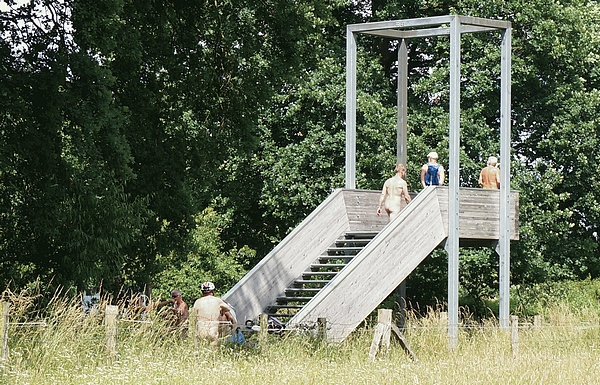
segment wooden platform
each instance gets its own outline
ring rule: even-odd
[[[343,340],[384,299],[437,247],[448,237],[448,187],[427,187],[389,225],[387,216],[376,216],[380,191],[340,189],[335,191],[222,298],[234,306],[240,325],[249,319],[254,319],[285,293],[286,287],[297,278],[342,234],[349,231],[361,231],[378,232],[377,236],[331,281],[288,322],[288,326],[314,323],[318,317],[325,317],[331,329],[327,334],[331,340]],[[499,194],[498,190],[470,189],[465,188],[460,190],[459,234],[463,245],[492,245],[498,239],[499,227]],[[511,239],[518,240],[518,192],[511,192]]]

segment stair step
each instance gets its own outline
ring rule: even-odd
[[[293,314],[279,313],[273,313],[267,312],[263,314],[265,314],[270,317],[274,317],[281,320],[281,319],[286,318],[290,318],[295,315],[295,311]]]
[[[279,304],[286,304],[290,302],[303,302],[305,303],[310,301],[313,297],[292,297],[287,296],[283,297],[277,297],[276,301],[278,305]]]
[[[334,260],[343,260],[346,264],[351,261],[354,257],[353,255],[323,255],[319,256],[319,262],[322,262]]]
[[[293,282],[293,283],[298,285],[311,284],[322,284],[322,285],[326,284],[330,282],[330,280],[316,280],[302,279],[298,279]]]
[[[372,239],[380,232],[376,231],[351,231],[345,233],[345,237],[348,239],[354,238],[357,239],[363,239],[368,238]]]
[[[274,305],[270,305],[268,306],[268,310],[272,310],[291,309],[300,309],[305,305],[294,305],[280,304],[276,304]],[[281,315],[279,314],[275,315],[277,316]]]
[[[315,293],[320,291],[322,289],[320,288],[296,288],[292,287],[292,288],[289,287],[285,289],[285,291],[286,293],[291,292],[289,293],[300,292],[308,292]]]
[[[338,268],[336,269],[342,268],[347,265],[345,264],[347,263],[313,263],[315,264],[311,264],[310,268],[313,269],[333,269]]]
[[[302,275],[303,278],[311,277],[331,277],[335,276],[338,272],[312,272],[306,271],[308,272],[303,272]]]
[[[335,246],[339,247],[348,246],[352,247],[353,246],[364,246],[368,244],[372,239],[371,238],[368,238],[364,239],[339,239],[335,241]]]
[[[356,254],[361,251],[364,247],[350,247],[344,246],[346,247],[331,247],[327,249],[327,255],[331,255],[335,253],[352,253],[352,255]]]

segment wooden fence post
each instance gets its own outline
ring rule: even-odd
[[[196,355],[198,354],[199,346],[198,339],[197,322],[198,318],[197,313],[198,313],[198,309],[192,306],[189,310],[188,321],[189,319],[188,326],[188,332],[194,343],[194,350]]]
[[[117,316],[119,311],[118,306],[112,305],[106,305],[105,317],[106,337],[106,347],[108,352],[113,355],[116,355],[117,351],[118,329],[117,320]]]
[[[448,323],[448,313],[446,312],[440,312],[439,314],[440,324],[443,327],[447,327]]]
[[[266,314],[260,314],[259,319],[260,326],[259,339],[259,343],[261,344],[265,344],[267,340],[268,332],[268,315]]]
[[[318,317],[320,318],[317,318],[318,338],[324,341],[325,340],[327,339],[327,332],[326,334],[327,328],[327,323],[326,318],[322,317]]]
[[[518,327],[518,317],[516,316],[512,316],[510,317],[511,321],[511,342],[513,354],[513,357],[517,357],[518,353],[519,344]]]
[[[378,322],[384,324],[384,329],[381,342],[381,347],[386,354],[389,350],[390,344],[391,327],[392,319],[392,309],[378,309]]]
[[[542,320],[541,315],[535,315],[534,318],[533,326],[537,328],[541,327],[542,325]]]
[[[2,334],[1,347],[1,359],[4,360],[8,359],[8,335],[9,313],[10,305],[8,302],[0,301],[0,330]]]
[[[383,346],[385,351],[389,350],[390,342],[390,334],[391,328],[392,310],[390,309],[378,309],[378,322],[375,331],[373,340],[370,349],[369,356],[371,360],[374,360],[378,350],[381,344]]]

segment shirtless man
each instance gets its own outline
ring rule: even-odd
[[[183,326],[188,319],[189,311],[187,303],[182,299],[182,293],[178,290],[172,290],[171,295],[172,299],[158,303],[156,306],[161,307],[168,304],[173,304],[168,309],[173,316],[172,321],[172,326],[177,327]]]
[[[499,169],[496,167],[497,163],[497,158],[493,156],[488,158],[487,166],[481,170],[478,182],[485,189],[500,189],[500,176]]]
[[[395,176],[390,178],[385,181],[380,197],[378,210],[376,215],[381,216],[381,211],[382,205],[385,201],[384,207],[391,221],[393,219],[398,215],[402,208],[402,197],[404,197],[407,205],[411,200],[406,182],[404,179],[406,172],[406,168],[402,163],[395,166]]]
[[[232,314],[230,306],[226,302],[219,298],[214,296],[215,285],[211,282],[203,282],[201,289],[204,296],[196,300],[193,307],[197,309],[197,315],[198,319],[197,326],[197,330],[199,338],[206,338],[210,340],[212,345],[216,345],[220,337],[235,329],[236,323],[236,319]]]

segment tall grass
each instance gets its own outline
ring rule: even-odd
[[[600,329],[597,309],[573,309],[565,302],[545,307],[542,327],[523,324],[519,330],[518,354],[512,349],[510,332],[498,329],[496,320],[475,322],[463,313],[464,324],[471,326],[460,328],[458,349],[449,350],[445,320],[438,310],[432,310],[424,316],[409,313],[405,335],[418,360],[412,361],[398,343],[393,343],[388,351],[381,351],[372,362],[368,355],[374,329],[369,322],[340,344],[332,344],[308,337],[290,333],[282,337],[270,335],[267,341],[260,343],[253,337],[243,346],[223,344],[215,349],[201,342],[196,350],[194,342],[168,330],[157,314],[149,314],[150,323],[119,322],[118,354],[114,356],[105,350],[105,334],[102,312],[88,315],[82,313],[79,301],[57,294],[44,309],[34,310],[35,298],[24,296],[4,297],[11,302],[10,352],[8,360],[0,361],[0,384],[197,384],[209,383],[246,384],[570,384],[600,384]],[[44,322],[43,325],[14,325],[26,321]]]

